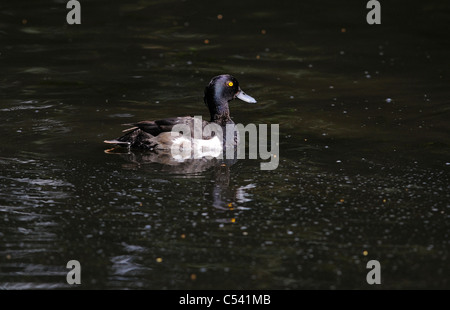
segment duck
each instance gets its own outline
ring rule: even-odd
[[[234,132],[233,137],[226,137],[226,127],[235,125],[230,115],[229,102],[236,98],[248,103],[257,103],[256,99],[251,96],[246,94],[241,88],[237,79],[229,74],[222,74],[212,78],[204,90],[204,102],[209,111],[210,117],[209,121],[203,120],[199,123],[198,117],[190,116],[172,117],[163,119],[150,121],[146,120],[135,123],[124,124],[130,127],[122,131],[126,134],[115,139],[109,140],[104,140],[104,143],[115,145],[117,147],[125,147],[129,150],[160,151],[173,150],[176,144],[183,146],[189,145],[188,152],[183,153],[185,157],[193,147],[202,150],[201,156],[210,156],[215,157],[222,151],[225,145],[237,145],[239,136]],[[173,134],[171,130],[178,131],[176,125],[186,126],[190,132],[190,136],[178,136]],[[223,139],[219,139],[215,132],[204,130],[208,125],[221,126],[223,134]],[[194,136],[195,126],[202,125],[201,137]],[[175,154],[176,159],[184,159],[183,155]]]

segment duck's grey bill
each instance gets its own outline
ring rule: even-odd
[[[249,103],[256,103],[257,101],[252,97],[246,94],[245,93],[245,92],[241,90],[237,93],[236,97],[239,98],[239,99]]]

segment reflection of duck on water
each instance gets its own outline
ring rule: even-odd
[[[124,130],[125,135],[113,140],[105,140],[104,143],[113,144],[131,149],[136,149],[152,151],[170,151],[175,143],[184,143],[179,139],[186,139],[186,136],[181,137],[173,134],[172,129],[176,133],[181,125],[190,130],[190,141],[184,141],[188,142],[192,149],[209,149],[205,156],[217,157],[218,154],[217,149],[222,150],[224,145],[236,145],[238,142],[238,135],[234,131],[232,137],[226,137],[227,130],[225,126],[233,126],[235,122],[231,121],[228,103],[235,98],[252,103],[256,103],[255,99],[245,94],[241,89],[237,80],[233,77],[229,75],[220,75],[213,78],[205,89],[204,101],[209,110],[211,118],[210,121],[200,121],[192,116],[169,118],[161,120],[151,121],[143,121],[133,124],[129,124],[131,128]],[[216,136],[214,131],[204,129],[209,125],[217,125],[222,129],[223,137],[223,145],[220,144],[220,139]],[[199,140],[195,134],[201,129],[201,137]],[[186,159],[173,156],[175,160]],[[200,125],[202,128],[195,128]],[[158,152],[162,155],[165,152]]]
[[[237,162],[237,147],[235,147],[234,154],[235,154],[234,158],[228,159],[220,159],[216,157],[207,156],[198,158],[175,159],[172,155],[170,150],[147,151],[116,149],[111,149],[104,151],[110,154],[116,154],[125,159],[129,163],[123,167],[125,168],[131,169],[140,168],[138,169],[144,168],[150,164],[159,164],[159,166],[152,165],[151,170],[155,169],[173,174],[191,174],[203,172],[213,167],[229,167]]]
[[[244,186],[236,187],[231,184],[231,168],[237,161],[237,156],[232,159],[205,158],[195,159],[189,159],[182,161],[174,160],[169,152],[161,153],[153,151],[125,151],[113,153],[122,157],[128,163],[121,165],[125,169],[135,170],[134,169],[164,172],[173,175],[173,177],[192,178],[202,177],[210,178],[213,182],[207,182],[205,191],[211,198],[212,206],[223,211],[231,211],[235,210],[235,203],[243,204],[251,200],[247,190],[255,187],[252,183]],[[237,155],[236,148],[235,149],[235,155]]]

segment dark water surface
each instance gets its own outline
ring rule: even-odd
[[[450,188],[450,152],[449,1],[396,1],[396,5],[382,1],[382,25],[367,25],[365,1],[249,1],[214,3],[210,1],[81,1],[82,25],[66,24],[66,0],[42,1],[2,1],[0,11],[0,289],[66,288],[67,261],[77,259],[82,265],[82,289],[131,288],[168,289],[374,289],[366,281],[366,263],[373,258],[381,263],[382,289],[431,288],[450,288],[449,240]],[[257,106],[233,100],[230,108],[235,123],[279,124],[279,167],[272,171],[260,171],[260,159],[242,159],[233,165],[188,171],[142,160],[141,154],[106,154],[103,140],[120,136],[122,123],[190,114],[209,116],[203,101],[203,89],[211,77],[224,73],[235,75],[244,90],[258,100]]]

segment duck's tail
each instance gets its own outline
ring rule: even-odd
[[[125,141],[120,141],[116,139],[112,140],[105,140],[102,142],[109,144],[121,145],[126,146],[130,146],[131,144],[131,142]]]
[[[153,150],[157,144],[153,140],[154,137],[150,134],[138,128],[134,128],[129,130],[122,136],[118,138],[109,140],[104,140],[104,143],[117,145],[118,146],[137,149],[146,150]]]

